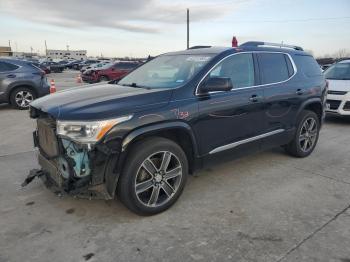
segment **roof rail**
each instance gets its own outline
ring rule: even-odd
[[[289,45],[284,44],[280,43],[281,44],[277,43],[262,42],[258,41],[248,41],[250,42],[246,42],[240,45],[240,47],[254,47],[265,46],[269,47],[290,48],[296,50],[303,51],[303,48],[299,46]]]
[[[211,46],[197,45],[199,46],[193,46],[188,49],[196,49],[207,48],[211,48]]]

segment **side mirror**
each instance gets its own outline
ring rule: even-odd
[[[200,93],[203,94],[210,92],[225,91],[230,91],[233,87],[231,79],[228,77],[212,77],[210,78],[209,78],[205,81],[202,84],[199,89]]]

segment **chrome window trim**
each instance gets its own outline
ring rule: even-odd
[[[232,56],[241,54],[250,53],[248,54],[261,53],[277,53],[287,55],[292,65],[294,73],[287,79],[282,81],[265,84],[236,88],[231,89],[230,92],[237,90],[239,90],[251,88],[260,87],[278,84],[284,83],[290,80],[295,76],[297,72],[297,68],[295,63],[293,59],[290,54],[285,52],[271,51],[246,51],[244,52],[240,52],[232,54],[229,55],[223,58],[213,66],[210,69],[199,82],[196,87],[195,94],[197,96],[202,95],[198,93],[198,91],[199,87],[204,80],[211,72],[216,66],[226,59]],[[212,92],[208,92],[207,94],[211,94],[225,92],[223,91],[216,91]]]
[[[209,152],[209,154],[213,154],[230,149],[234,148],[238,146],[246,143],[255,141],[266,137],[281,133],[285,131],[285,129],[279,129],[266,133],[256,136],[245,139],[232,143],[228,144],[215,148]]]

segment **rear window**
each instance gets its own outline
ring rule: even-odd
[[[320,67],[316,61],[312,56],[306,55],[295,55],[294,57],[298,68],[300,70],[308,77],[318,76],[322,75],[322,72]]]
[[[0,72],[13,71],[19,68],[18,66],[7,62],[0,62]]]
[[[292,66],[289,70],[286,60],[285,55],[281,53],[261,53],[258,55],[259,59],[259,65],[261,69],[262,77],[262,84],[268,84],[275,83],[287,80],[287,79],[294,73],[289,71],[292,70]]]
[[[332,66],[325,71],[325,75],[326,79],[346,80],[350,80],[350,63],[339,63]]]
[[[40,68],[39,64],[32,63],[28,63],[29,66],[36,70],[41,71],[42,71]]]

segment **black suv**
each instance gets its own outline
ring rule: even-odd
[[[40,69],[32,64],[31,62],[5,58],[0,58],[0,103],[10,103],[14,107],[20,109],[29,109],[29,103],[33,101],[35,98],[43,96],[49,94],[49,86],[46,79],[45,72]]]
[[[35,144],[39,149],[38,157],[42,170],[32,170],[23,185],[29,183],[35,176],[40,176],[48,186],[75,195],[112,199],[116,194],[127,207],[138,214],[149,215],[166,210],[178,199],[186,182],[187,175],[213,160],[227,156],[235,156],[245,152],[283,146],[287,152],[296,157],[306,157],[315,149],[324,115],[324,107],[327,84],[316,61],[299,47],[268,44],[261,42],[248,42],[236,48],[204,47],[160,55],[131,72],[117,84],[107,84],[59,92],[31,103],[31,117],[37,119],[37,128],[34,134]]]

